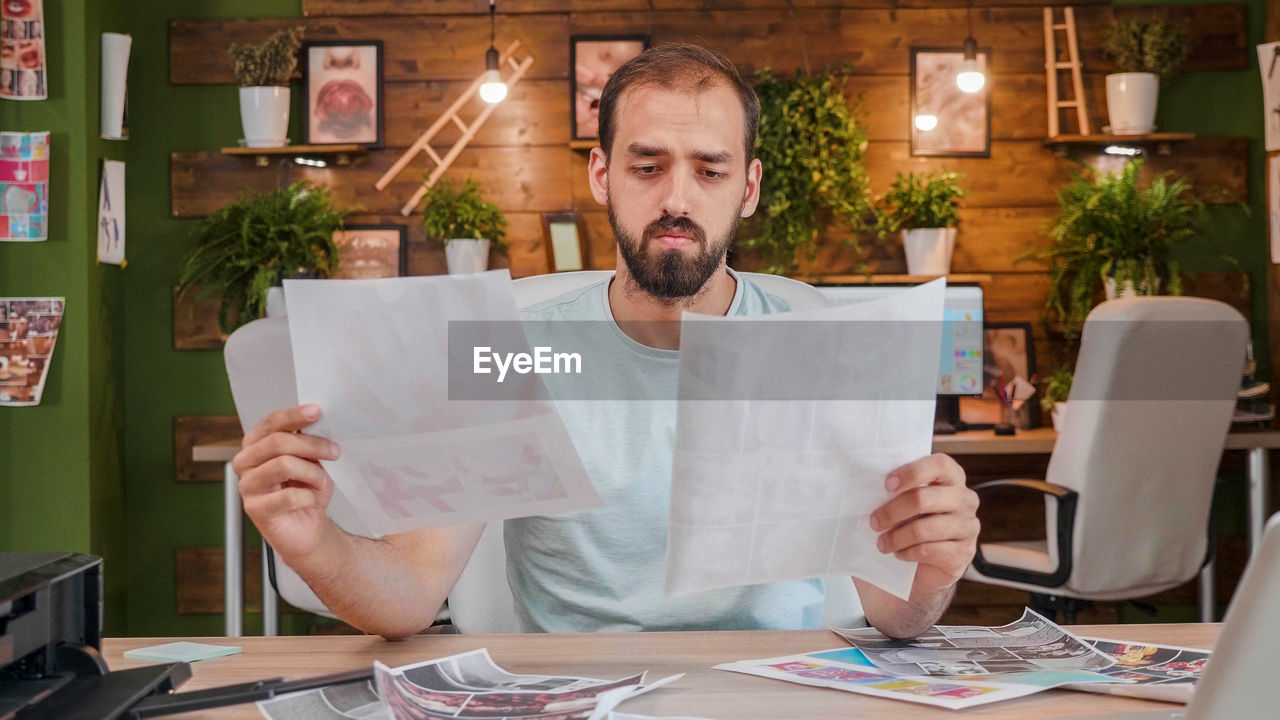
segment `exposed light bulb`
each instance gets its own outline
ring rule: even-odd
[[[482,99],[487,103],[495,104],[504,100],[507,94],[507,86],[502,80],[498,69],[499,59],[497,50],[491,46],[486,54],[486,69],[484,81],[480,87],[479,92]]]
[[[1115,155],[1130,156],[1136,156],[1141,154],[1141,149],[1136,147],[1121,145],[1116,145],[1109,145],[1104,148],[1104,153]]]
[[[926,132],[934,130],[937,126],[938,122],[937,116],[929,114],[921,114],[915,116],[914,121],[915,127],[922,132]]]
[[[960,90],[967,93],[975,93],[981,91],[985,84],[985,76],[978,65],[976,40],[972,37],[965,38],[963,47],[964,55],[960,70],[956,77],[956,83]]]

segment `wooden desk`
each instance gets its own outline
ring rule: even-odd
[[[797,632],[710,632],[553,635],[421,635],[397,644],[366,636],[212,639],[203,641],[243,647],[243,654],[194,663],[193,676],[179,692],[283,676],[293,679],[367,667],[376,659],[395,666],[485,647],[500,666],[517,673],[584,676],[614,679],[647,669],[651,680],[682,672],[687,675],[673,684],[619,706],[621,712],[655,715],[689,715],[726,720],[801,718],[808,720],[868,718],[957,718],[954,711],[710,669],[723,662],[809,652],[846,646],[836,635],[822,630]],[[1047,718],[1171,708],[1168,704],[1073,691],[1055,690],[965,711],[964,718]],[[1215,625],[1136,625],[1082,626],[1072,629],[1080,634],[1194,647],[1210,648],[1220,629]],[[122,657],[125,650],[174,640],[170,638],[106,639],[103,652],[111,669],[125,669],[145,664]],[[174,718],[220,720],[260,718],[253,704],[179,715]]]

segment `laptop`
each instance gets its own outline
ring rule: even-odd
[[[1280,513],[1276,513],[1267,523],[1261,544],[1251,559],[1228,611],[1208,664],[1189,705],[1179,709],[1086,716],[1093,718],[1105,717],[1114,720],[1159,720],[1253,720],[1257,718],[1275,717],[1277,703],[1273,687],[1276,681],[1276,664],[1280,659]]]

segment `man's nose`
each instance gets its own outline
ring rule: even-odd
[[[692,190],[692,183],[683,173],[673,172],[666,177],[665,191],[662,201],[662,211],[665,215],[676,216],[688,216],[692,210],[690,194]]]

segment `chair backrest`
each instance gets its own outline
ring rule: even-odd
[[[1047,480],[1080,493],[1073,533],[1072,574],[1065,584],[1068,589],[1100,598],[1138,597],[1180,584],[1194,577],[1205,557],[1208,523],[1217,468],[1235,404],[1248,336],[1246,321],[1227,304],[1201,298],[1145,297],[1103,302],[1086,319],[1066,419],[1048,466]],[[1050,539],[1055,537],[1054,514],[1049,512]]]

